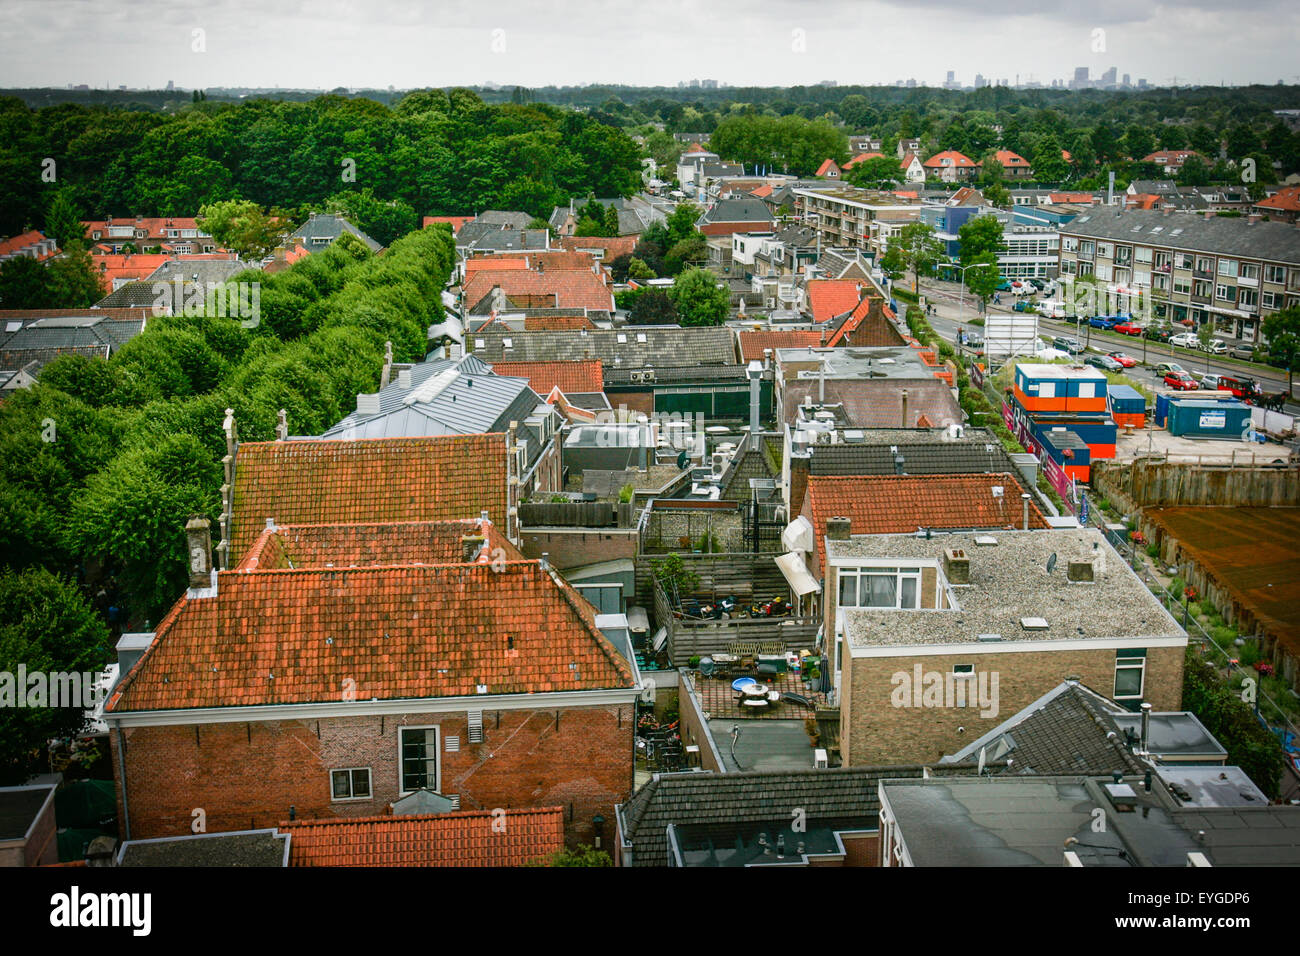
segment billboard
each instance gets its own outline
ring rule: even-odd
[[[1031,313],[991,314],[987,316],[984,332],[984,348],[986,357],[990,359],[1006,359],[1016,356],[1032,356],[1040,347],[1038,340],[1038,315]]]

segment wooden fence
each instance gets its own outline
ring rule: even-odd
[[[682,666],[693,656],[738,652],[737,643],[758,643],[768,645],[776,652],[781,653],[813,647],[820,624],[818,618],[736,618],[712,621],[689,621],[674,617],[670,604],[662,588],[656,584],[653,589],[655,616],[658,624],[668,628],[667,652],[674,665]]]
[[[1105,461],[1092,463],[1092,486],[1127,512],[1146,506],[1205,505],[1224,506],[1300,506],[1300,469],[1293,463],[1282,465],[1270,464],[1273,458],[1288,459],[1284,451],[1268,459],[1258,458],[1252,463],[1241,459],[1217,461],[1178,461],[1161,458],[1140,459],[1127,463]]]

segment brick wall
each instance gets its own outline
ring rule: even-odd
[[[383,815],[400,795],[398,727],[438,726],[441,793],[460,795],[462,810],[562,805],[565,809],[566,840],[572,845],[593,840],[592,818],[597,812],[612,822],[614,804],[629,798],[633,780],[634,707],[629,704],[555,710],[484,711],[482,744],[468,743],[468,714],[418,714],[134,728],[125,730],[127,795],[132,839],[189,834],[194,808],[205,810],[207,832],[265,828],[287,819],[292,805],[298,818]],[[330,769],[370,767],[372,796],[364,800],[331,801]],[[122,756],[114,733],[113,757],[122,820]],[[459,752],[447,752],[447,737],[459,737]]]
[[[851,658],[845,654],[841,722],[843,762],[848,767],[932,762],[971,743],[1071,676],[1107,697],[1114,692],[1115,649],[883,658]],[[997,713],[983,718],[977,702],[977,682],[970,687],[966,707],[935,706],[894,706],[891,696],[897,687],[892,676],[902,671],[911,678],[918,663],[924,673],[952,674],[954,664],[975,664],[976,682],[981,672],[998,673]],[[1145,698],[1158,711],[1180,710],[1184,648],[1149,648],[1145,676]]]
[[[546,554],[552,566],[561,571],[590,564],[619,559],[636,559],[638,547],[638,534],[636,528],[624,529],[607,528],[603,529],[565,529],[521,530],[521,551],[527,558],[534,559]]]

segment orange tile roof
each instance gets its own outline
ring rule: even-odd
[[[604,260],[610,260],[624,254],[631,254],[634,250],[638,241],[638,236],[604,237],[570,237],[560,237],[559,241],[562,248],[568,251],[574,252],[586,249],[594,249],[599,248],[604,250]]]
[[[465,266],[467,274],[480,271],[515,271],[525,269],[541,272],[550,271],[585,271],[594,273],[596,261],[590,253],[564,250],[559,251],[533,252],[506,255],[494,254],[466,259]]]
[[[1085,192],[1058,192],[1049,194],[1049,200],[1053,203],[1059,203],[1092,204],[1094,200],[1093,194]]]
[[[475,307],[497,286],[508,297],[524,297],[553,296],[556,308],[585,308],[595,310],[613,311],[614,306],[612,294],[601,278],[590,272],[574,271],[549,271],[542,273],[530,271],[497,271],[481,270],[467,277],[464,287],[464,301],[467,308]]]
[[[1141,159],[1140,162],[1168,166],[1181,166],[1191,157],[1200,157],[1200,154],[1193,150],[1161,150],[1149,154]]]
[[[162,621],[149,648],[113,693],[106,708],[113,713],[164,710],[347,702],[351,700],[414,700],[477,696],[479,685],[490,695],[567,692],[635,687],[630,666],[595,626],[595,610],[563,580],[536,561],[483,562],[473,563],[219,572],[215,596],[182,597]],[[355,690],[355,697],[344,697],[344,688]]]
[[[524,315],[524,331],[568,331],[584,329],[595,329],[596,325],[591,319],[585,316],[558,316]]]
[[[557,386],[564,393],[591,393],[604,391],[602,361],[514,362],[499,362],[491,364],[494,373],[501,376],[527,378],[532,389],[540,395],[548,395]]]
[[[805,330],[752,330],[739,332],[740,353],[742,364],[754,360],[762,361],[764,357],[764,350],[769,349],[821,347],[823,336],[821,331]]]
[[[279,526],[264,531],[236,568],[240,571],[320,568],[328,567],[341,568],[405,564],[445,564],[465,561],[461,542],[467,535],[484,537],[490,555],[496,553],[500,560],[524,560],[523,556],[501,532],[496,524],[473,518],[455,521]]]
[[[1022,528],[1021,483],[1012,474],[956,474],[915,476],[809,476],[803,513],[809,515],[817,542],[819,567],[824,566],[826,520],[837,515],[850,518],[850,534],[878,534],[911,533],[920,528]],[[1033,528],[1048,528],[1048,523],[1032,498],[1030,502],[1030,523]],[[1001,499],[995,498],[990,490],[997,485],[1004,489]]]
[[[32,246],[47,239],[42,233],[36,230],[31,230],[19,235],[0,241],[0,256],[9,256],[17,253],[22,249]],[[51,251],[38,258],[39,262],[52,257],[58,253]]]
[[[825,322],[854,309],[860,302],[859,283],[849,280],[811,280],[806,285],[808,303],[814,322]]]
[[[445,223],[450,225],[454,236],[458,234],[461,228],[467,223],[472,221],[476,218],[472,216],[424,216],[422,222],[422,228],[426,228],[435,223]]]
[[[856,155],[844,164],[844,169],[848,169],[868,160],[878,158],[885,158],[884,153],[872,151],[873,152],[864,152]]]
[[[529,262],[523,257],[494,255],[483,256],[466,259],[464,263],[464,270],[467,277],[481,271],[526,271],[529,267]]]
[[[1273,195],[1254,204],[1257,207],[1269,210],[1296,212],[1300,211],[1300,186],[1289,186],[1281,189]]]
[[[994,159],[1005,168],[1023,168],[1031,166],[1025,158],[1014,152],[1009,150],[997,150],[994,154]]]
[[[563,809],[558,807],[507,809],[504,817],[494,816],[491,811],[463,811],[443,814],[288,821],[279,825],[279,830],[290,835],[290,867],[352,866],[493,867],[522,866],[544,858],[564,848]]]
[[[828,158],[820,166],[816,174],[819,177],[828,175],[830,172],[839,170],[838,166],[833,160]]]
[[[498,433],[439,437],[368,439],[352,441],[298,441],[241,443],[236,452],[230,558],[236,564],[264,530],[268,516],[283,525],[338,523],[454,520],[486,510],[493,521],[506,521],[506,435]]]
[[[750,195],[760,199],[769,197],[774,191],[772,186],[768,184],[765,184],[750,192]]]
[[[955,150],[946,150],[932,156],[922,163],[926,168],[972,168],[976,165],[970,158]],[[946,165],[941,161],[946,158],[952,162]]]
[[[95,254],[91,257],[93,271],[103,279],[110,289],[116,280],[143,280],[173,258],[167,254]]]
[[[873,304],[880,303],[881,315],[893,316],[886,303],[878,296],[864,290],[862,298],[847,318],[839,326],[825,343],[829,348],[840,345],[861,326],[863,322],[870,318]],[[883,325],[868,327],[871,334],[870,340],[864,341],[860,340],[853,343],[860,346],[869,346],[878,345],[885,346],[898,344],[901,336],[890,324],[884,323]]]

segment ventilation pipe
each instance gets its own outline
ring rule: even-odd
[[[903,389],[901,393],[901,406],[902,428],[908,428],[908,393],[907,389]]]
[[[1030,503],[1030,495],[1024,492],[1021,497],[1022,499],[1023,523],[1023,530],[1030,530],[1030,525],[1029,509]]]
[[[1144,755],[1149,754],[1150,740],[1150,721],[1152,709],[1152,705],[1148,702],[1144,702],[1141,706],[1140,752]]]

